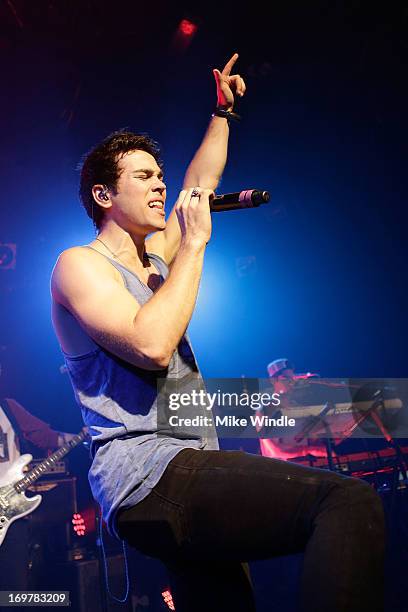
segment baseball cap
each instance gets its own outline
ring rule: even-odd
[[[268,364],[267,369],[269,377],[273,377],[276,376],[282,371],[286,369],[294,369],[293,365],[291,363],[288,359],[284,358],[280,358],[275,360]]]

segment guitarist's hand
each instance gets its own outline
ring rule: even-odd
[[[60,432],[58,435],[58,447],[61,447],[73,440],[72,439],[77,435],[65,432]]]

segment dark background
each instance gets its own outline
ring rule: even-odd
[[[325,377],[407,377],[406,213],[408,9],[405,3],[331,2],[227,3],[209,1],[204,3],[13,0],[0,3],[1,139],[1,210],[0,243],[17,243],[16,269],[0,271],[0,360],[2,367],[0,394],[11,396],[56,428],[77,431],[82,424],[66,374],[61,373],[62,358],[50,323],[49,276],[59,252],[72,245],[88,243],[93,237],[92,225],[77,201],[77,165],[84,152],[110,132],[121,127],[148,133],[162,144],[169,205],[177,197],[187,165],[206,128],[216,100],[212,68],[221,68],[235,50],[241,54],[235,69],[247,80],[247,95],[237,106],[243,123],[231,127],[229,160],[218,193],[254,187],[271,191],[272,203],[259,209],[213,215],[213,237],[208,247],[198,304],[189,329],[202,372],[207,377],[266,377],[266,363],[280,356],[292,359],[298,371],[318,372]],[[189,45],[175,34],[182,18],[192,19],[199,26]],[[77,461],[86,467],[86,452],[77,450]]]

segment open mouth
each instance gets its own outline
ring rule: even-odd
[[[164,202],[163,202],[160,200],[156,200],[153,202],[149,202],[149,208],[154,208],[158,210],[160,210],[164,212]]]
[[[160,214],[161,216],[165,216],[164,206],[164,202],[157,200],[158,201],[153,201],[148,204],[150,208],[154,210]]]

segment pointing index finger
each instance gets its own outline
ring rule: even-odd
[[[222,71],[222,74],[226,76],[229,76],[232,69],[239,56],[238,53],[235,53],[227,63]]]

